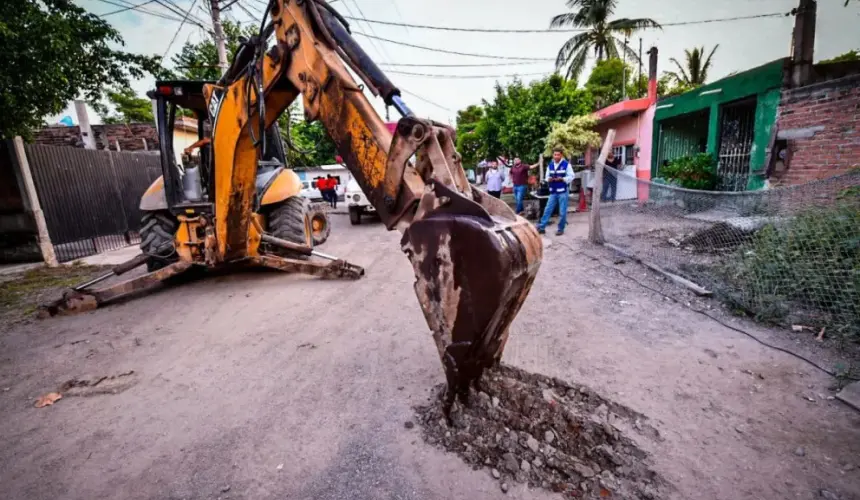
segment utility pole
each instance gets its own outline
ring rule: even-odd
[[[791,79],[792,87],[800,87],[811,83],[812,77],[812,67],[814,52],[817,3],[816,0],[800,0],[798,8],[793,11],[796,15],[793,37],[792,58],[792,70]]]
[[[625,35],[624,44],[624,50],[622,54],[622,101],[627,100],[626,91],[626,52],[628,45],[628,39]]]
[[[214,39],[218,56],[218,64],[222,75],[226,72],[229,66],[226,50],[226,39],[221,22],[219,0],[210,0],[210,10],[214,34]]]
[[[639,94],[643,91],[640,89],[640,85],[642,76],[642,61],[643,41],[641,37],[639,39],[639,54],[638,58],[639,62],[639,69],[638,78],[636,83],[637,97],[641,97]]]

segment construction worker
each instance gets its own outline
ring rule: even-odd
[[[329,193],[329,201],[332,208],[336,208],[338,199],[337,190],[336,190],[338,183],[337,179],[328,174],[327,176],[326,183]]]
[[[546,172],[545,179],[548,184],[550,193],[548,201],[542,217],[538,225],[538,232],[545,235],[545,229],[551,216],[558,207],[560,214],[556,235],[559,236],[563,235],[566,225],[568,202],[568,189],[570,184],[574,178],[574,173],[567,160],[563,158],[563,150],[557,147],[553,149],[553,159],[549,164]]]

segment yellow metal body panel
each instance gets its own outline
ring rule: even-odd
[[[163,176],[159,176],[148,188],[144,193],[141,198],[139,205],[140,210],[148,211],[163,210],[168,209],[164,189],[164,185]]]
[[[282,201],[290,197],[299,195],[302,189],[302,182],[298,175],[293,170],[283,170],[278,175],[275,180],[271,183],[263,195],[261,201],[261,205],[266,205]]]

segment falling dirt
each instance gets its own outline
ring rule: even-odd
[[[468,405],[456,403],[451,413],[451,427],[447,424],[442,412],[441,398],[445,387],[440,386],[435,400],[416,409],[426,442],[455,453],[476,470],[485,467],[499,483],[501,489],[506,492],[513,481],[563,494],[567,498],[655,499],[665,497],[667,483],[648,467],[648,454],[637,447],[625,434],[636,433],[648,439],[660,439],[658,432],[646,423],[646,418],[630,409],[606,400],[583,386],[571,385],[560,380],[526,372],[509,366],[502,366],[486,373],[480,381],[480,391],[471,390]]]

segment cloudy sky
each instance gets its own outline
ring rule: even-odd
[[[453,124],[457,110],[492,96],[494,81],[507,82],[517,73],[526,81],[551,73],[554,67],[553,61],[540,61],[518,64],[497,59],[455,55],[413,48],[355,35],[368,53],[389,72],[389,77],[406,92],[405,99],[417,114]],[[788,55],[794,17],[779,16],[716,23],[668,26],[661,30],[647,30],[634,35],[630,45],[638,50],[640,36],[645,52],[651,45],[659,48],[659,72],[670,69],[670,58],[683,59],[684,48],[719,45],[710,74],[711,80]],[[468,28],[489,28],[546,29],[552,16],[567,11],[563,0],[338,0],[332,3],[345,16],[392,22]],[[352,21],[352,31],[438,49],[487,55],[542,59],[553,59],[562,43],[572,34],[547,32],[507,34],[439,31]],[[663,24],[763,14],[787,13],[797,5],[797,0],[619,0],[615,17],[649,17]],[[172,56],[187,41],[196,42],[209,35],[198,26],[186,24],[180,29],[179,23],[132,10],[104,17],[119,29],[130,52]],[[860,49],[860,0],[845,8],[842,0],[819,0],[815,60],[829,58],[851,49]],[[224,14],[227,19],[248,22],[261,11],[262,0],[240,0]],[[75,0],[96,15],[119,10],[115,4],[125,0]],[[193,5],[192,15],[202,21],[209,19],[203,6],[208,0],[172,0],[184,10]],[[483,65],[476,67],[392,66],[396,63]],[[143,7],[151,11],[175,16],[154,0]],[[434,75],[455,75],[460,78],[395,74],[393,70]],[[152,86],[151,81],[138,81],[134,86],[141,94]],[[127,0],[138,5],[143,0]]]

